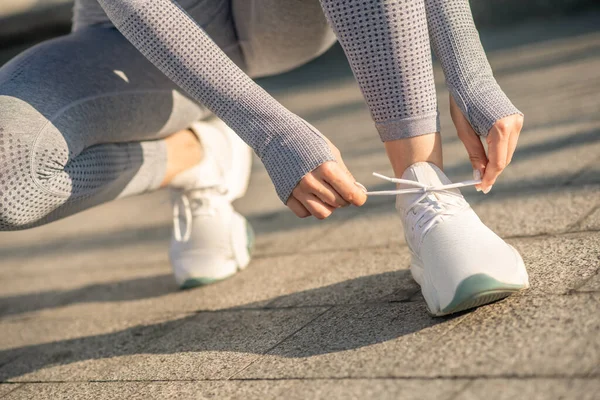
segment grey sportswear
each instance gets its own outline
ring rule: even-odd
[[[21,229],[48,222],[115,198],[156,189],[164,177],[167,158],[163,138],[212,112],[234,129],[257,153],[269,173],[281,200],[286,202],[293,188],[305,174],[333,157],[321,135],[315,129],[276,101],[248,77],[268,75],[291,69],[319,55],[335,41],[316,0],[183,0],[178,4],[168,0],[77,0],[73,34],[33,47],[0,69],[0,230]],[[321,5],[347,55],[383,141],[392,140],[439,131],[429,38],[442,64],[451,92],[477,132],[484,136],[496,120],[518,112],[495,83],[475,29],[467,0],[321,0]]]

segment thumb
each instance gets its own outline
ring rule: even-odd
[[[461,140],[462,141],[467,152],[473,169],[473,178],[477,180],[481,179],[484,175],[488,160],[485,149],[478,135],[473,132],[468,132],[464,134],[459,133],[458,135]],[[481,190],[480,185],[476,185],[477,190]]]
[[[483,145],[481,140],[463,114],[459,109],[452,95],[449,96],[450,104],[450,109],[451,117],[456,128],[457,134],[467,151],[473,170],[473,176],[474,180],[478,180],[484,176],[486,167],[488,163],[488,159]],[[481,189],[480,185],[475,186],[479,192]]]

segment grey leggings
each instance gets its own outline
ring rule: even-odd
[[[0,68],[0,151],[0,230],[23,229],[47,223],[116,198],[142,193],[158,188],[166,170],[166,153],[163,138],[211,114],[206,108],[191,99],[155,67],[110,24],[101,22],[102,15],[91,19],[88,6],[86,15],[77,15],[73,33],[35,46]],[[278,8],[279,18],[272,18],[272,7],[253,7],[254,0],[204,2],[187,10],[231,60],[253,77],[279,73],[296,67],[321,54],[335,42],[335,36],[329,28],[317,1],[301,4],[297,2]],[[253,19],[247,18],[248,8],[253,8]],[[267,5],[270,1],[256,0]]]

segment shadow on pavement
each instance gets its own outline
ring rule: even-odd
[[[349,310],[336,313],[335,326],[326,334],[316,338],[315,345],[286,348],[285,352],[269,351],[302,326],[293,327],[288,318],[278,319],[272,317],[282,312],[290,312],[291,308],[271,308],[250,303],[242,306],[214,311],[199,311],[195,314],[187,317],[157,324],[141,325],[111,333],[23,347],[0,351],[0,380],[6,380],[52,366],[71,364],[85,360],[102,359],[138,354],[166,354],[190,352],[199,353],[212,351],[263,354],[268,353],[293,358],[310,356],[354,349],[394,339],[401,336],[410,334],[454,318],[435,318],[427,316],[424,301],[393,301],[389,295],[378,303],[353,305],[359,307],[371,307],[383,311],[385,302],[394,308],[391,318],[373,318],[373,312],[360,313]],[[391,272],[361,277],[332,285],[273,298],[269,303],[298,300],[308,297],[312,299],[329,298],[337,292],[343,292],[345,296],[348,291],[366,286],[375,287],[391,280],[398,282],[398,286],[413,287],[412,293],[405,293],[404,298],[409,299],[419,291],[408,270]],[[81,290],[93,291],[88,301],[127,300],[153,295],[158,296],[171,286],[171,276],[162,275],[150,278],[137,279],[121,284],[95,285]],[[281,332],[267,344],[262,340],[249,340],[249,332],[268,336],[276,332]],[[192,336],[182,327],[187,323],[197,324],[198,328]],[[328,309],[302,325],[306,325],[330,310],[332,306],[323,306]],[[79,296],[79,290],[65,295]],[[348,309],[352,306],[341,306],[337,309]],[[169,340],[159,340],[167,335]],[[42,295],[51,296],[50,292]]]

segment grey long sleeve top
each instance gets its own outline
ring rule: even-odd
[[[172,0],[99,0],[100,4],[119,31],[152,63],[196,100],[204,105],[231,127],[259,156],[266,168],[275,186],[278,196],[285,203],[296,185],[304,175],[325,162],[335,159],[322,135],[302,119],[285,108],[259,86],[231,61],[197,24]]]
[[[519,112],[502,92],[493,77],[473,23],[467,0],[320,0],[326,15],[345,51],[383,141],[392,140],[438,131],[435,89],[433,81],[428,31],[434,48],[441,61],[451,93],[478,134],[485,135],[497,119]],[[304,175],[334,157],[321,134],[303,120],[285,108],[257,85],[225,55],[200,27],[172,0],[97,0],[117,29],[150,61],[191,96],[228,124],[258,155],[267,169],[281,200],[285,203],[296,185]]]

